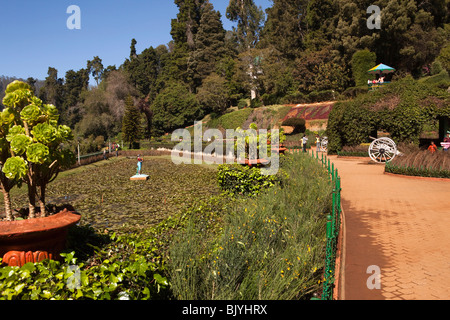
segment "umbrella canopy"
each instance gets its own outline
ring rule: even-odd
[[[386,65],[382,64],[380,64],[376,66],[368,71],[368,73],[376,73],[374,74],[383,73],[391,73],[395,71],[395,69]]]

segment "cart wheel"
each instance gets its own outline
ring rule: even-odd
[[[383,163],[388,162],[395,158],[398,153],[396,144],[393,140],[389,138],[384,137],[374,140],[371,144],[368,151],[370,158],[374,161],[378,163]]]

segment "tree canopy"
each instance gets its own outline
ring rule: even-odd
[[[307,95],[321,96],[325,92],[341,93],[350,88],[364,85],[368,77],[365,70],[381,62],[395,68],[397,77],[410,75],[416,78],[442,70],[449,71],[450,3],[445,0],[375,0],[272,0],[273,4],[265,12],[251,0],[230,0],[223,16],[236,24],[231,30],[224,30],[221,15],[209,0],[174,0],[179,12],[171,21],[171,42],[137,52],[136,44],[143,39],[130,39],[130,54],[120,65],[104,67],[100,56],[95,56],[86,62],[86,68],[66,71],[65,77],[59,77],[56,69],[49,66],[48,75],[43,84],[33,89],[44,102],[55,105],[60,112],[60,122],[71,127],[76,136],[85,138],[91,134],[111,138],[120,133],[126,97],[131,95],[141,113],[145,115],[147,122],[146,136],[160,134],[188,125],[194,120],[210,112],[221,113],[242,99],[252,99],[252,105],[291,102]],[[366,26],[369,15],[366,10],[373,3],[381,9],[381,29],[371,29]],[[94,87],[89,86],[90,76],[96,82]],[[27,81],[33,88],[34,78]],[[6,84],[0,83],[3,91]]]

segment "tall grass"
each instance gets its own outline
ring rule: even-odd
[[[168,267],[170,280],[174,296],[178,299],[200,300],[249,300],[304,299],[319,290],[325,259],[326,235],[326,215],[330,208],[330,196],[332,189],[327,172],[313,159],[306,155],[288,155],[283,162],[283,168],[288,176],[279,184],[269,189],[256,198],[234,199],[227,208],[212,214],[208,209],[209,215],[203,219],[191,219],[183,232],[179,233],[171,247]],[[212,219],[217,221],[213,228],[206,227],[205,221]]]

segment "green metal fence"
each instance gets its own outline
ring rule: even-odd
[[[335,272],[336,266],[337,251],[341,222],[341,216],[342,212],[341,207],[341,180],[337,169],[327,156],[327,155],[321,152],[315,152],[312,150],[309,154],[318,161],[321,165],[327,169],[330,174],[330,178],[333,185],[332,200],[332,209],[327,218],[327,225],[326,232],[327,240],[323,289],[321,298],[314,298],[317,300],[332,300],[335,287],[336,276]],[[299,149],[289,149],[290,152],[301,152]]]

